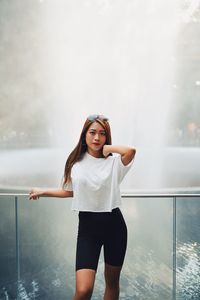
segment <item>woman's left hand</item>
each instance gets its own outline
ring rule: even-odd
[[[104,145],[103,148],[103,153],[104,157],[107,157],[110,153],[110,149],[109,151],[110,145]]]

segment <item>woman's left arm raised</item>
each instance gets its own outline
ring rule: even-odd
[[[121,155],[121,160],[122,162],[125,166],[129,164],[133,159],[136,153],[136,149],[131,147],[119,145],[104,145],[103,150],[103,154],[106,158],[110,153],[117,153]]]

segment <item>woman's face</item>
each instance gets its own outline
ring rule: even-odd
[[[104,145],[106,141],[106,133],[102,125],[97,122],[93,122],[88,129],[86,133],[86,141],[88,153],[96,157],[101,157],[102,155],[102,148]]]

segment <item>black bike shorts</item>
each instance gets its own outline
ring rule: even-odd
[[[104,261],[108,264],[114,266],[122,266],[124,259],[126,251],[127,243],[127,228],[123,217],[121,212],[119,208],[115,208],[110,212],[79,212],[79,222],[77,242],[76,257],[76,271],[80,269],[90,269],[97,270],[98,262],[100,254],[101,249],[102,245],[104,249]]]

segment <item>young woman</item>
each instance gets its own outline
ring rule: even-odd
[[[82,130],[78,144],[69,156],[65,165],[63,189],[53,190],[43,190],[33,189],[30,193],[30,199],[37,199],[41,196],[52,197],[73,197],[72,205],[72,209],[79,212],[79,222],[76,255],[76,290],[73,300],[85,300],[91,299],[101,247],[103,246],[104,250],[105,272],[105,286],[104,300],[115,300],[119,299],[119,283],[120,275],[125,255],[127,243],[127,228],[119,207],[121,203],[121,199],[119,186],[122,180],[130,168],[136,152],[135,148],[124,146],[112,146],[110,126],[107,118],[101,115],[91,115],[86,120]]]

